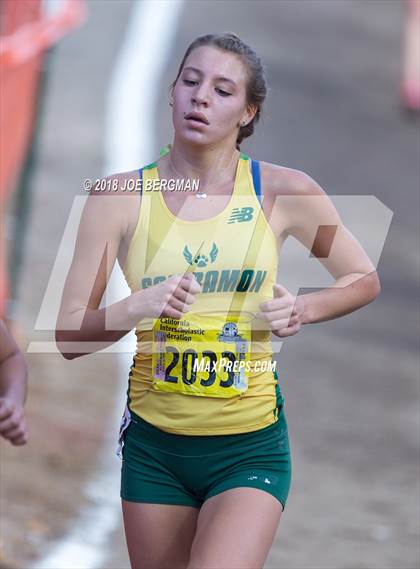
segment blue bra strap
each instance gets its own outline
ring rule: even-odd
[[[260,170],[260,166],[259,161],[254,160],[253,159],[251,163],[253,182],[255,192],[260,203],[261,205],[261,191]]]
[[[140,194],[142,194],[142,172],[143,168],[139,168],[139,172],[140,186]]]

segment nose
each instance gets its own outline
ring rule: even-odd
[[[198,105],[202,105],[207,106],[209,102],[208,88],[202,83],[201,85],[197,86],[196,90],[193,92],[192,97],[192,102]]]

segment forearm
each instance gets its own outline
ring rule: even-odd
[[[26,400],[27,390],[27,367],[23,356],[19,351],[15,351],[0,363],[0,397],[13,400],[17,404],[23,406]]]
[[[318,292],[299,295],[296,300],[301,304],[303,310],[303,324],[315,323],[334,319],[350,313],[362,307],[371,302],[377,297],[380,292],[380,284],[376,271],[366,275],[358,273],[350,274],[336,280],[336,282],[329,288],[324,289]]]
[[[104,349],[116,342],[133,329],[144,316],[144,308],[141,298],[141,291],[137,291],[127,297],[109,306],[100,309],[86,308],[77,310],[71,313],[57,325],[56,339],[59,350],[67,359],[72,359],[82,355],[93,353]]]

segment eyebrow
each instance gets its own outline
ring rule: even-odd
[[[236,82],[231,79],[224,76],[218,76],[214,79],[231,83],[232,85],[236,86]],[[183,68],[183,71],[189,70],[194,71],[201,75],[203,75],[203,73],[200,69],[190,66]]]

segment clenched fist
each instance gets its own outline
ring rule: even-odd
[[[300,329],[303,322],[303,304],[299,297],[293,296],[286,288],[279,284],[273,284],[273,299],[264,302],[259,305],[260,311],[256,316],[268,322],[272,333],[279,337],[286,337],[296,334]]]
[[[24,445],[27,441],[27,428],[24,414],[23,407],[17,404],[11,399],[3,396],[0,400],[0,435],[11,442],[14,445]]]
[[[136,293],[137,297],[136,301],[142,305],[141,312],[143,316],[152,318],[169,317],[178,319],[182,318],[183,313],[189,312],[189,306],[196,301],[196,295],[203,289],[195,277],[192,273],[187,272],[183,275],[175,275],[156,285],[141,290]]]

